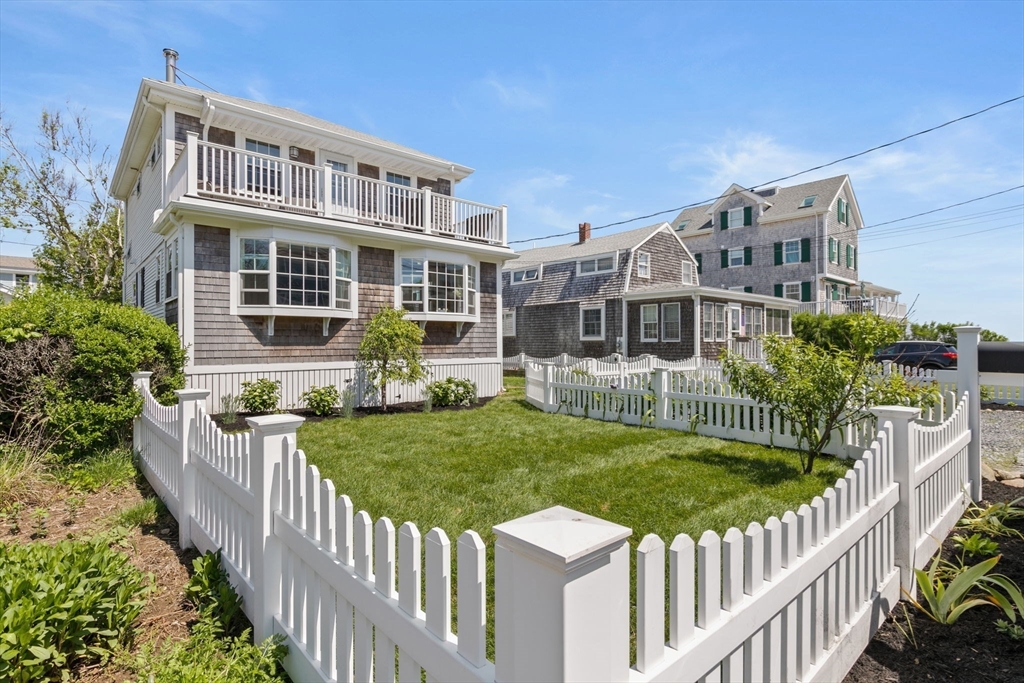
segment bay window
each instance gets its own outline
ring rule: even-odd
[[[311,245],[270,238],[241,238],[239,242],[238,282],[239,292],[238,301],[240,306],[282,307],[312,309],[334,309],[353,312],[355,305],[355,270],[352,250],[321,245]]]
[[[241,288],[241,294],[240,301],[242,305],[269,305],[270,251],[270,239],[241,239],[242,248],[239,269]]]
[[[401,304],[407,310],[413,312],[424,312],[424,259],[408,258],[403,258],[401,262]]]
[[[400,263],[400,302],[403,308],[413,313],[431,313],[476,316],[478,311],[478,270],[476,264],[464,264],[424,258],[402,257]]]
[[[278,242],[276,246],[276,305],[327,307],[330,305],[330,252],[328,248]]]

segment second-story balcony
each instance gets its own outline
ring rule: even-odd
[[[867,298],[859,298],[828,300],[801,303],[795,312],[800,313],[808,312],[814,314],[824,313],[828,315],[838,315],[848,313],[860,313],[871,312],[888,319],[904,319],[907,313],[906,304],[881,297],[869,297]]]
[[[194,133],[189,133],[184,151],[175,162],[170,172],[168,201],[186,196],[206,198],[321,217],[330,218],[500,246],[506,246],[507,209],[440,194],[428,188],[419,189],[334,170],[328,165],[321,167],[198,140]]]

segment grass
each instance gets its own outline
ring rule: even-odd
[[[162,502],[156,497],[149,497],[136,504],[118,511],[113,517],[114,525],[129,528],[139,527],[156,524],[157,518],[167,509]]]
[[[25,504],[37,502],[54,479],[49,470],[50,465],[45,457],[13,444],[0,444],[0,509],[18,503]]]
[[[91,456],[63,468],[59,475],[65,484],[76,490],[92,492],[105,488],[115,489],[132,483],[138,475],[134,462],[133,452],[128,448],[119,448]]]

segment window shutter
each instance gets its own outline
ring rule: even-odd
[[[801,282],[801,301],[806,302],[811,301],[811,282]]]
[[[853,246],[853,266],[852,266],[855,270],[857,267],[857,248]]]
[[[752,266],[752,247],[748,246],[749,247],[744,247],[744,266]]]
[[[720,214],[720,226],[722,230],[728,229],[729,225],[728,224],[728,211],[721,211]]]
[[[702,254],[700,253],[695,254],[696,266],[696,271],[698,275],[702,274]]]
[[[744,207],[744,221],[743,226],[752,226],[752,207]]]
[[[800,243],[801,257],[801,262],[811,262],[811,242],[810,238],[802,238]]]
[[[778,266],[783,264],[783,242],[775,242],[774,245],[774,265]]]
[[[774,293],[775,297],[782,298],[783,296],[783,288],[784,288],[783,284],[774,284]]]
[[[835,262],[835,250],[836,242],[834,238],[830,237],[828,243],[828,259],[830,263]]]
[[[745,286],[744,288],[744,292],[747,293],[753,293],[753,291],[752,286]]]
[[[729,267],[728,249],[721,249],[721,268],[725,269]]]
[[[848,244],[847,247],[847,268],[853,268],[854,266],[853,246]]]

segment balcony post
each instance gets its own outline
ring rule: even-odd
[[[427,235],[432,232],[432,192],[431,187],[427,186],[422,189],[423,194],[422,213],[422,223],[424,231]]]
[[[323,176],[322,187],[323,191],[322,208],[322,215],[328,218],[332,217],[333,211],[334,191],[333,168],[328,161],[323,168]]]
[[[186,194],[190,196],[196,196],[198,192],[198,162],[199,158],[198,151],[198,133],[189,130],[186,134],[186,171],[187,177]]]
[[[507,214],[508,206],[503,204],[500,211],[500,223],[497,237],[500,245],[505,246],[506,242]]]

